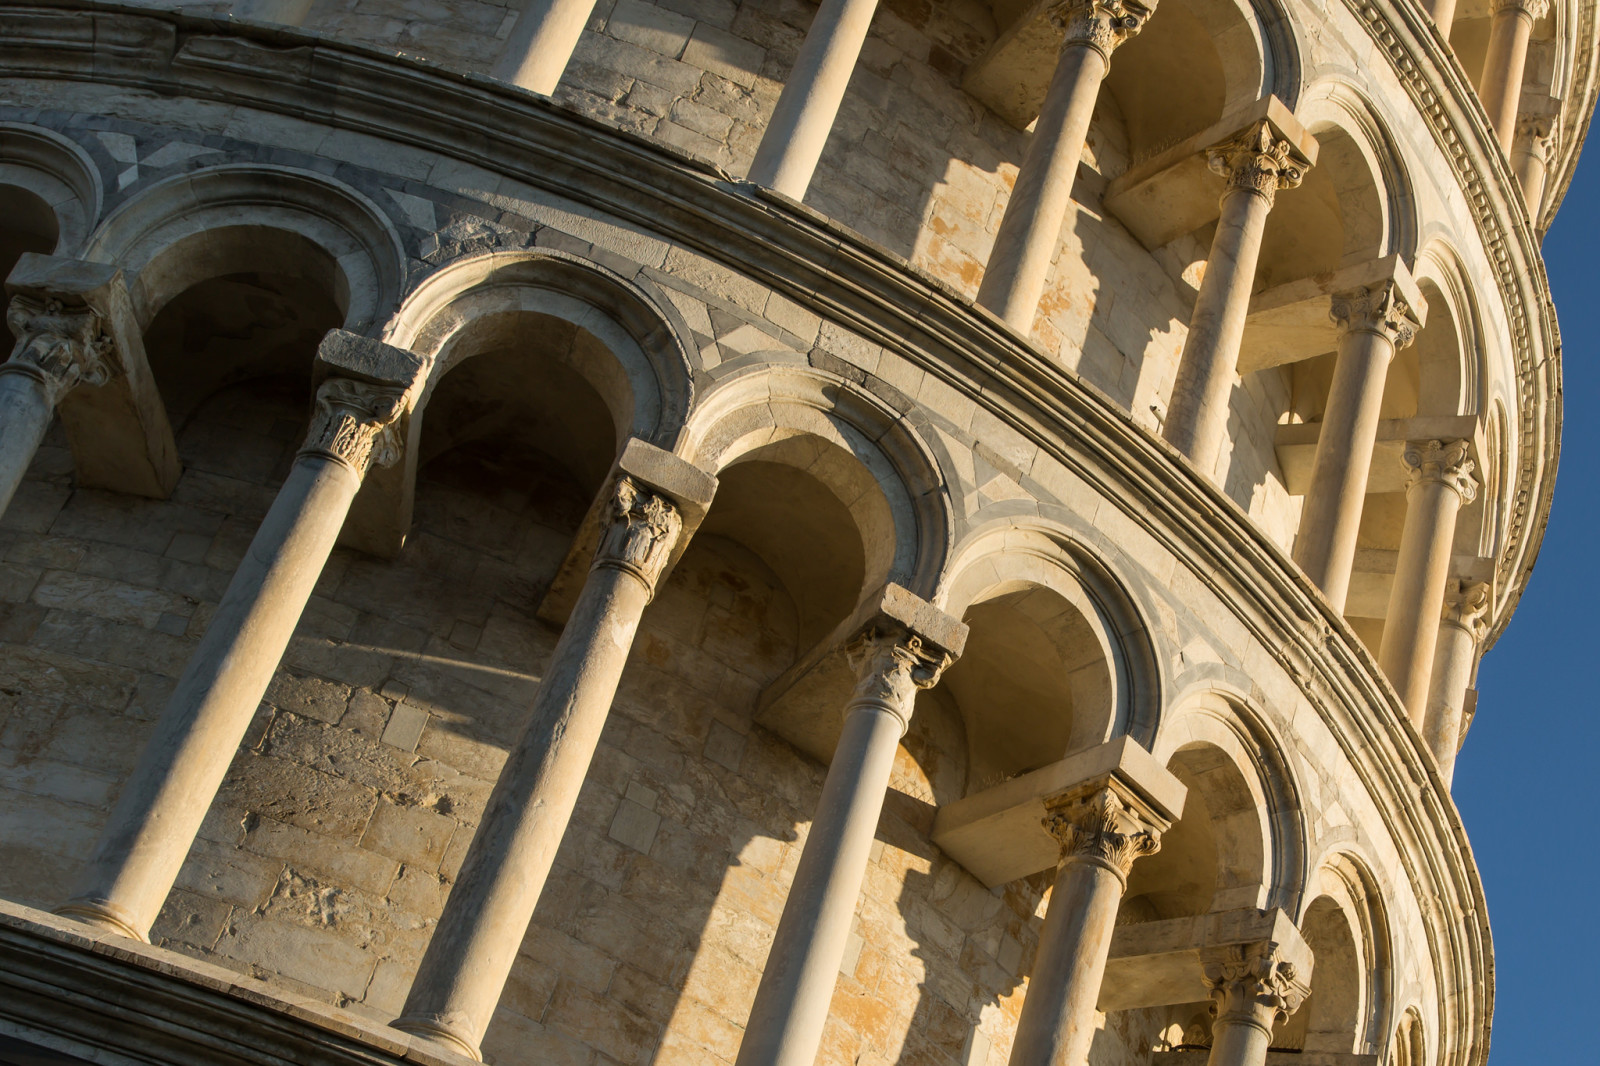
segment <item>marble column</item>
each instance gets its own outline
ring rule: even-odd
[[[525,9],[519,14],[501,54],[491,71],[492,76],[527,90],[547,96],[553,94],[568,64],[595,5],[594,0],[529,0]]]
[[[117,372],[112,343],[100,314],[88,307],[68,307],[56,299],[20,294],[13,297],[6,311],[7,324],[16,340],[11,357],[0,368],[0,514],[5,513],[55,416],[57,404],[78,384],[102,385]]]
[[[1213,1002],[1212,1046],[1207,1066],[1264,1066],[1275,1025],[1298,1010],[1310,991],[1301,967],[1287,958],[1277,942],[1262,942],[1203,950],[1202,959],[1203,976]]]
[[[369,467],[396,462],[403,448],[397,425],[414,401],[427,365],[415,354],[337,330],[324,339],[318,351],[318,371],[329,374],[316,391],[314,415],[305,442],[234,575],[121,794],[70,900],[56,911],[137,939],[146,938],[287,646]]]
[[[736,1066],[813,1066],[844,953],[899,742],[909,726],[917,691],[934,686],[953,657],[902,626],[873,624],[856,636],[847,651],[857,682],[794,879],[768,955],[736,1061]]]
[[[798,201],[803,199],[833,126],[877,7],[877,0],[823,0],[812,22],[762,138],[748,174],[748,181],[772,188]]]
[[[1555,147],[1555,119],[1550,116],[1522,116],[1517,123],[1517,136],[1512,155],[1512,165],[1523,191],[1531,220],[1537,228],[1543,198],[1547,169]]]
[[[1466,440],[1445,441],[1410,441],[1402,458],[1409,473],[1405,524],[1378,657],[1380,666],[1395,687],[1414,722],[1422,728],[1445,588],[1449,573],[1458,509],[1475,498],[1477,486]]]
[[[1227,180],[1219,219],[1180,361],[1162,434],[1208,476],[1213,473],[1226,429],[1229,395],[1236,378],[1236,366],[1266,220],[1278,190],[1298,186],[1310,164],[1269,122],[1262,121],[1242,134],[1207,151],[1210,168]]]
[[[1045,828],[1061,845],[1061,855],[1035,962],[1015,1034],[1009,1066],[1086,1066],[1096,1026],[1096,1008],[1119,907],[1134,860],[1159,851],[1160,835],[1171,823],[1121,789],[1109,785],[1053,803],[1044,820]]]
[[[611,483],[592,566],[544,673],[527,721],[495,784],[448,901],[424,955],[401,1014],[392,1024],[475,1058],[541,894],[599,742],[639,624],[685,528],[679,499],[627,472],[618,472]],[[692,476],[715,487],[708,476],[694,467]],[[665,459],[688,468],[682,460],[666,455]]]
[[[1447,785],[1452,782],[1454,764],[1459,747],[1468,694],[1477,664],[1478,650],[1487,632],[1492,588],[1486,583],[1458,579],[1449,583],[1445,595],[1422,730],[1425,741],[1435,757],[1440,773]]]
[[[1423,0],[1423,6],[1433,20],[1440,35],[1448,41],[1453,23],[1457,0]]]
[[[1334,295],[1330,316],[1341,331],[1338,353],[1294,550],[1295,560],[1341,614],[1346,601],[1389,363],[1396,351],[1410,345],[1420,324],[1394,279]]]
[[[1513,146],[1528,48],[1533,24],[1548,12],[1549,0],[1491,0],[1492,19],[1482,75],[1479,82],[1479,95],[1503,149],[1509,154]]]
[[[1049,16],[1065,33],[1052,79],[998,231],[976,299],[1020,333],[1029,334],[1071,201],[1071,192],[1101,84],[1116,48],[1137,34],[1156,7],[1136,0],[1065,0]]]

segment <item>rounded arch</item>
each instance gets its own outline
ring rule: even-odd
[[[0,123],[0,189],[15,190],[49,211],[52,234],[40,236],[53,242],[47,250],[56,255],[76,255],[82,248],[99,215],[103,200],[103,187],[98,169],[80,146],[55,132],[20,123]],[[14,205],[7,204],[8,225],[15,225]]]
[[[1310,997],[1285,1029],[1286,1037],[1307,1051],[1346,1054],[1375,1054],[1389,1031],[1394,978],[1391,939],[1384,896],[1367,863],[1347,849],[1328,854],[1318,866],[1299,925],[1315,957]]]
[[[1470,415],[1479,413],[1488,368],[1482,357],[1485,335],[1473,286],[1453,244],[1440,234],[1429,237],[1416,259],[1413,274],[1428,303],[1428,320],[1410,350],[1401,353],[1414,367],[1417,382],[1416,413],[1420,415]]]
[[[143,191],[106,217],[87,243],[84,258],[119,264],[128,276],[134,310],[142,326],[147,326],[170,301],[202,282],[230,276],[272,274],[304,279],[327,292],[343,314],[343,328],[365,334],[396,305],[404,281],[404,251],[397,233],[381,210],[357,190],[323,175],[288,167],[241,163],[207,168],[167,178]]]
[[[1281,195],[1264,238],[1256,278],[1256,289],[1263,290],[1297,279],[1371,261],[1397,251],[1408,253],[1415,247],[1417,226],[1409,176],[1391,135],[1368,100],[1344,76],[1328,76],[1308,88],[1296,116],[1317,139],[1319,156],[1300,187]]]
[[[723,379],[701,397],[690,415],[678,452],[687,459],[719,475],[744,462],[767,461],[804,470],[846,508],[861,539],[864,593],[890,580],[925,598],[931,598],[950,542],[953,523],[945,481],[931,448],[899,413],[844,379],[806,365],[755,365]]]
[[[1389,1052],[1388,1066],[1426,1066],[1426,1037],[1424,1025],[1420,1012],[1413,1005],[1405,1010],[1395,1030]]]
[[[1161,702],[1160,669],[1147,627],[1127,590],[1105,561],[1065,530],[1044,519],[1005,515],[985,521],[980,513],[975,529],[954,550],[934,602],[948,613],[966,620],[970,628],[966,652],[944,678],[966,713],[975,788],[987,782],[977,779],[1022,773],[1125,734],[1149,748],[1157,731]],[[983,713],[998,705],[1000,714]]]
[[[1281,907],[1293,913],[1306,883],[1307,830],[1299,799],[1300,792],[1279,741],[1242,692],[1224,682],[1211,681],[1189,687],[1170,702],[1151,752],[1190,787],[1184,816],[1167,835],[1162,849],[1179,858],[1182,833],[1205,829],[1197,825],[1202,807],[1213,837],[1217,882],[1204,910]],[[1148,877],[1159,878],[1158,854],[1140,862],[1150,864]]]

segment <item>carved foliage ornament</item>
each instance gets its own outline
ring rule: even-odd
[[[320,386],[315,397],[315,409],[306,441],[299,454],[324,456],[346,464],[362,477],[371,466],[390,466],[399,459],[402,449],[396,424],[406,405],[405,388],[378,385],[343,377],[330,377]]]
[[[615,568],[634,574],[652,593],[682,529],[682,519],[678,509],[670,499],[647,488],[626,475],[618,476],[613,489],[608,519],[603,524],[594,564],[594,568]]]
[[[114,342],[104,331],[102,317],[88,307],[67,309],[57,300],[20,294],[13,297],[6,314],[7,323],[17,340],[9,361],[0,366],[0,373],[23,373],[43,383],[52,408],[77,384],[104,385],[121,369],[114,360]]]
[[[1143,822],[1111,788],[1102,788],[1049,810],[1043,820],[1044,828],[1061,844],[1061,862],[1088,860],[1113,869],[1124,883],[1134,861],[1139,857],[1156,853],[1160,848],[1160,832]]]
[[[1063,48],[1074,45],[1084,45],[1099,51],[1108,63],[1112,52],[1139,32],[1155,10],[1156,2],[1143,3],[1138,0],[1064,0],[1051,8],[1048,15],[1053,25],[1065,32]]]
[[[1406,348],[1414,339],[1419,326],[1412,312],[1392,281],[1386,281],[1336,294],[1332,297],[1330,318],[1342,331],[1356,331],[1376,333],[1388,339],[1396,350]]]
[[[1516,128],[1520,143],[1524,150],[1537,158],[1546,165],[1553,159],[1556,142],[1556,121],[1554,116],[1546,115],[1523,115],[1518,119]]]
[[[1466,630],[1473,635],[1474,640],[1481,641],[1487,630],[1490,604],[1490,585],[1485,582],[1471,582],[1461,579],[1455,579],[1447,586],[1443,603],[1442,620]]]
[[[951,656],[925,647],[920,637],[896,628],[872,626],[862,631],[845,647],[847,657],[858,678],[850,706],[867,703],[883,707],[901,719],[903,729],[909,725],[916,691],[933,687],[953,660]]]
[[[1430,440],[1408,442],[1401,459],[1408,473],[1408,489],[1424,482],[1441,482],[1456,490],[1463,503],[1471,503],[1477,494],[1478,483],[1473,474],[1475,463],[1468,456],[1468,442],[1461,440],[1445,442]]]
[[[1203,978],[1212,996],[1212,1012],[1219,1023],[1227,1022],[1249,1024],[1270,1032],[1273,1025],[1295,1012],[1310,993],[1309,987],[1298,979],[1295,965],[1281,958],[1279,944],[1270,942],[1227,945],[1204,953],[1202,960]]]
[[[1519,14],[1525,15],[1535,22],[1544,17],[1548,13],[1550,5],[1549,0],[1492,0],[1491,7],[1491,13],[1497,15],[1503,11],[1512,10]]]
[[[1297,187],[1310,167],[1304,160],[1295,157],[1290,142],[1276,135],[1269,122],[1261,121],[1253,129],[1207,150],[1207,160],[1211,170],[1226,179],[1230,191],[1236,189],[1250,190],[1265,197],[1269,205],[1274,202],[1276,190]]]

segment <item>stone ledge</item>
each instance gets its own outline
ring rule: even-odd
[[[471,1060],[435,1049],[401,1032],[340,1009],[272,988],[266,982],[172,952],[106,933],[13,902],[0,900],[0,1036],[45,1050],[43,1058],[70,1057],[108,1066],[161,1063],[165,1066],[394,1066],[475,1066]]]

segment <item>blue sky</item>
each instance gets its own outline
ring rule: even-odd
[[[1594,690],[1600,655],[1600,598],[1596,598],[1600,509],[1595,480],[1600,476],[1600,370],[1596,350],[1600,336],[1600,151],[1589,151],[1543,246],[1563,336],[1565,427],[1552,518],[1529,586],[1511,625],[1480,666],[1478,713],[1458,762],[1454,790],[1485,884],[1496,954],[1496,1006],[1490,1065],[1600,1062],[1600,1052],[1584,1032],[1594,1006],[1593,967],[1600,954],[1600,920],[1589,908],[1600,880],[1600,833],[1595,816],[1600,803],[1600,731]]]

